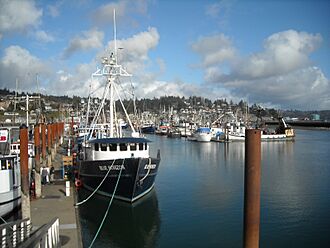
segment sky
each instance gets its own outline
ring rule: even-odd
[[[39,92],[49,95],[62,95],[86,97],[91,92],[98,97],[103,82],[99,80],[91,80],[91,75],[100,66],[101,58],[114,50],[113,9],[116,9],[116,21],[118,57],[120,62],[133,77],[122,82],[122,87],[133,85],[136,97],[140,99],[172,95],[181,97],[200,96],[213,100],[226,98],[235,102],[242,100],[265,107],[284,109],[313,110],[330,110],[330,1],[324,0],[244,0],[221,1],[205,0],[124,0],[120,1],[82,0],[37,1],[31,0],[0,0],[0,88],[15,90],[17,81],[18,91],[31,92]]]

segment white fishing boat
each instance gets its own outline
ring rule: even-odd
[[[212,137],[212,133],[210,128],[206,127],[200,127],[193,133],[193,137],[194,137],[196,141],[201,142],[210,142]]]
[[[268,130],[267,128],[263,127],[260,128],[262,132],[261,135],[261,141],[286,141],[293,140],[295,136],[295,134],[294,129],[287,125],[284,119],[285,118],[279,118],[279,124],[277,128],[273,130]],[[245,132],[246,128],[245,125],[241,124],[235,129],[229,129],[227,139],[233,141],[245,141]]]
[[[10,155],[9,142],[9,129],[1,129],[0,132],[0,216],[4,217],[12,213],[17,210],[21,203],[21,189],[20,166],[18,160],[18,155]]]

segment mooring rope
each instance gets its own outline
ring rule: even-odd
[[[98,229],[89,247],[90,248],[92,247],[102,227],[107,216],[113,200],[118,186],[122,171],[123,166],[124,168],[124,163],[125,159],[123,159],[123,162],[120,171],[118,175],[117,181],[113,192],[109,203],[106,211],[104,216]]]
[[[9,222],[5,222],[7,221],[0,216],[0,219],[6,224]]]
[[[87,198],[82,201],[75,204],[73,205],[76,207],[86,202],[96,193],[103,183],[107,177],[111,170],[111,168],[114,164],[116,160],[114,158],[113,162],[108,171],[98,186]]]

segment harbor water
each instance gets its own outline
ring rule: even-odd
[[[156,156],[157,148],[161,150],[161,162],[154,190],[132,205],[119,201],[113,202],[93,247],[242,247],[243,239],[243,214],[244,142],[222,143],[201,143],[152,135],[148,135],[148,139],[152,140],[152,155]],[[260,247],[330,247],[330,130],[296,130],[296,139],[292,142],[262,142],[261,212],[260,229]],[[89,246],[98,230],[109,204],[110,198],[95,196],[79,207],[83,243],[85,248]],[[80,189],[79,198],[84,200],[91,192]]]

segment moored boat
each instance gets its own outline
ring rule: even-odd
[[[21,181],[20,166],[18,156],[10,154],[10,131],[7,129],[1,129],[0,132],[0,217],[4,217],[14,212],[20,206],[21,202]]]
[[[104,119],[104,116],[100,113],[104,113],[103,109],[110,109],[106,127],[103,131],[104,136],[93,138],[85,139],[81,149],[78,163],[79,167],[79,179],[83,187],[99,194],[109,196],[126,201],[132,202],[140,198],[152,190],[155,180],[160,162],[160,152],[158,151],[157,157],[151,157],[149,153],[149,147],[150,141],[140,135],[135,129],[121,99],[118,86],[120,77],[130,76],[118,62],[116,51],[116,39],[114,42],[115,52],[104,58],[102,62],[103,68],[96,71],[92,76],[100,76],[106,79],[106,86],[104,90],[103,97],[92,123],[90,124],[88,133],[93,134],[96,125],[100,119]],[[130,126],[131,134],[127,136],[122,132],[121,127],[116,119],[115,97],[120,101],[122,109]],[[105,106],[108,101],[110,106]]]
[[[194,133],[193,135],[196,140],[196,141],[201,142],[210,142],[212,137],[211,129],[207,127],[199,127]]]

